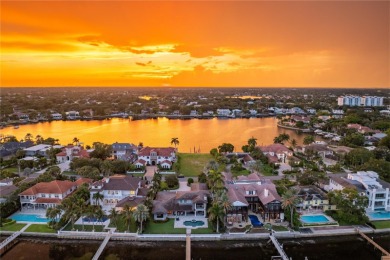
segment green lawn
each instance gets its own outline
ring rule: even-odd
[[[275,176],[274,172],[273,174],[274,169],[269,165],[268,164],[264,165],[262,170],[261,173],[264,176]]]
[[[390,228],[390,220],[386,220],[382,221],[375,221],[371,222],[376,228],[377,229],[381,229]]]
[[[16,167],[9,167],[2,169],[13,173],[18,174],[18,168]]]
[[[15,224],[8,225],[1,227],[0,226],[0,231],[18,231],[22,229],[26,224],[17,223],[13,223]]]
[[[77,172],[69,171],[63,171],[62,174],[67,175],[78,175]]]
[[[242,175],[246,176],[250,174],[252,172],[248,171],[250,170],[244,169],[240,171],[232,170],[231,172],[234,177],[236,177]]]
[[[283,226],[272,226],[272,229],[275,231],[288,231],[288,228],[287,228]]]
[[[102,232],[103,230],[103,226],[101,225],[95,225],[94,228],[95,232]],[[93,227],[93,225],[84,225],[84,231],[92,231]],[[74,230],[83,231],[83,226],[81,225],[75,224],[74,226]],[[70,222],[63,230],[66,231],[70,231],[72,230],[72,226]]]
[[[140,178],[144,176],[145,173],[129,173],[131,174],[126,174],[134,177],[140,177]]]
[[[185,176],[186,177],[196,177],[202,172],[204,168],[208,163],[209,161],[213,160],[213,157],[209,154],[197,154],[181,153],[178,155],[180,158],[179,164],[180,162],[180,169],[179,173]]]
[[[117,222],[116,220],[117,227],[116,225],[117,232],[127,232],[128,228],[125,222],[122,218],[118,217]],[[136,233],[138,228],[134,220],[132,220],[130,226],[130,233]],[[109,227],[115,227],[114,223],[111,220]]]
[[[48,233],[56,233],[57,231],[51,228],[45,224],[32,224],[27,228],[25,232],[31,232]]]
[[[183,228],[174,228],[174,219],[169,219],[169,221],[165,223],[156,223],[151,220],[148,222],[144,232],[146,234],[185,234],[187,229]],[[194,229],[192,230],[192,234],[210,234],[214,233],[211,227],[210,222],[208,228]]]

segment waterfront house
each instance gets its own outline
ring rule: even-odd
[[[52,119],[55,120],[62,120],[63,119],[62,114],[58,113],[52,113],[51,116]]]
[[[143,147],[138,153],[138,161],[142,160],[146,162],[147,165],[157,165],[162,163],[165,161],[169,161],[172,165],[176,160],[176,149],[172,147],[161,148],[151,147]]]
[[[299,186],[293,188],[297,191],[297,195],[299,199],[299,203],[296,206],[298,210],[298,211],[315,209],[313,210],[333,210],[335,209],[335,205],[330,205],[326,194],[320,189],[315,186]]]
[[[6,179],[0,180],[0,203],[6,202],[9,197],[14,193],[17,188],[14,184],[13,186],[13,179],[9,178],[4,178]]]
[[[22,208],[26,206],[31,207],[35,209],[40,208],[45,208],[53,207],[61,203],[62,200],[68,196],[77,189],[79,183],[68,181],[64,181],[56,180],[49,182],[41,182],[36,184],[30,188],[24,191],[19,194],[20,201]]]
[[[78,111],[68,111],[64,113],[66,114],[66,119],[71,120],[75,120],[80,119],[80,116]]]
[[[112,144],[112,157],[115,159],[119,160],[123,160],[133,162],[136,158],[136,154],[138,150],[138,147],[133,144],[127,143],[119,143],[117,142]]]
[[[57,162],[62,163],[68,161],[72,161],[74,157],[75,158],[89,158],[89,151],[85,150],[82,146],[76,145],[67,145],[67,146],[63,148],[61,152],[57,154],[56,155]]]
[[[286,163],[286,160],[288,156],[293,156],[293,151],[289,150],[285,145],[277,143],[278,144],[274,144],[266,146],[259,146],[260,149],[263,153],[265,155],[269,158],[270,162],[277,163]]]
[[[217,116],[223,117],[227,117],[231,115],[231,110],[229,109],[217,109]]]
[[[225,184],[229,200],[232,206],[232,208],[228,211],[227,218],[228,225],[233,225],[236,223],[240,223],[248,221],[248,214],[252,212],[261,216],[264,221],[268,221],[272,219],[284,219],[283,211],[281,207],[281,198],[277,192],[274,184],[269,180],[261,179],[257,174],[253,173],[247,176],[238,176],[237,179],[232,179],[226,173],[225,176],[226,180]]]
[[[25,156],[28,157],[42,156],[48,158],[49,158],[49,153],[48,155],[47,151],[53,148],[54,149],[60,149],[64,147],[61,145],[53,145],[43,144],[39,144],[34,146],[33,146],[23,149],[25,152]]]
[[[205,183],[191,183],[191,191],[178,191],[174,192],[170,191],[166,191],[158,192],[156,198],[153,202],[153,208],[152,212],[154,220],[165,220],[169,218],[184,216],[191,216],[206,217],[207,210],[207,201],[210,194]]]
[[[368,202],[367,211],[371,211],[382,210],[390,211],[390,183],[384,181],[380,179],[377,173],[373,171],[359,171],[355,174],[343,174],[339,176],[331,176],[329,180],[329,184],[323,188],[328,191],[337,190],[341,190],[345,188],[349,188],[356,189],[359,193],[359,194],[367,196]]]
[[[31,141],[26,141],[24,142],[8,142],[0,145],[0,158],[2,158],[5,160],[9,159],[12,156],[19,150],[27,148],[33,146],[33,142]]]
[[[128,197],[142,197],[146,195],[146,191],[145,184],[140,178],[126,175],[112,175],[114,176],[107,177],[99,181],[94,182],[91,186],[90,193],[90,201],[92,205],[101,205],[105,210],[109,210],[117,205],[118,202]],[[102,196],[103,194],[103,199],[96,201],[93,195],[99,192]]]

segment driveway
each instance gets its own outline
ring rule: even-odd
[[[148,181],[152,181],[154,175],[157,170],[157,166],[146,166],[146,172],[144,176]]]
[[[176,190],[174,191],[189,191],[192,189],[188,186],[187,185],[187,181],[179,181],[179,188]]]

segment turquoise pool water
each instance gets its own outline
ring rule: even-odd
[[[390,219],[390,211],[378,211],[376,212],[371,212],[367,213],[368,217],[371,219],[375,219],[379,220]]]
[[[331,221],[324,215],[304,215],[300,217],[301,221],[305,223],[326,223]]]
[[[202,226],[206,223],[202,221],[185,221],[182,223],[186,226],[196,227],[197,226]]]
[[[48,221],[48,219],[40,215],[36,214],[30,214],[18,213],[14,213],[10,218],[18,222],[18,221],[25,222],[32,222],[43,223],[47,223]]]

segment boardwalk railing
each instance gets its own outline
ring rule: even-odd
[[[0,251],[4,251],[2,250],[16,238],[26,230],[31,224],[27,224],[27,225],[23,227],[20,231],[14,233],[10,236],[5,239],[0,245]]]
[[[288,256],[287,255],[283,249],[281,245],[275,237],[272,234],[268,236],[270,237],[270,238],[277,250],[279,254],[283,259],[284,260],[289,260]]]
[[[390,253],[388,252],[383,248],[375,242],[361,231],[358,229],[355,230],[359,233],[357,234],[361,235],[364,238],[375,247],[381,251],[383,255],[388,256],[390,256]]]

